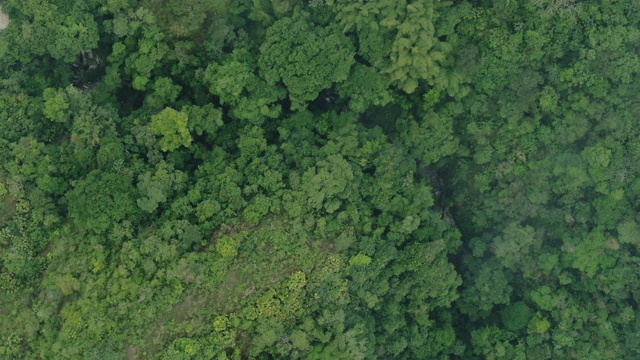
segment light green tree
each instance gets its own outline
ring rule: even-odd
[[[151,121],[150,128],[153,133],[157,135],[161,135],[160,145],[163,151],[172,151],[182,146],[189,147],[192,140],[188,127],[188,116],[187,114],[168,107],[161,112],[151,117]]]

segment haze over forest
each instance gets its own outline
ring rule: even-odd
[[[640,359],[640,215],[640,1],[627,0],[2,0],[0,43],[0,359],[273,359],[629,360]]]

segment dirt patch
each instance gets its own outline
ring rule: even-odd
[[[137,346],[131,346],[126,348],[125,357],[126,360],[132,360],[139,359],[138,355],[138,351],[139,347]]]
[[[14,216],[17,214],[17,206],[16,208],[17,203],[15,198],[7,191],[4,195],[0,195],[0,227],[3,227],[9,224]],[[0,184],[2,184],[2,178],[0,178]]]
[[[155,357],[161,352],[164,347],[176,338],[182,335],[187,336],[187,334],[176,332],[175,326],[195,318],[207,315],[202,311],[210,306],[207,296],[196,290],[192,294],[188,295],[160,317],[153,326],[150,326],[144,337],[144,342],[142,345],[126,347],[125,360],[144,359],[139,353],[147,354],[151,358]],[[201,319],[197,323],[204,324],[207,322]]]
[[[3,12],[2,11],[2,7],[0,4],[0,31],[5,29],[8,25],[10,21],[8,15]]]

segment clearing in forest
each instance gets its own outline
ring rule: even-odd
[[[3,12],[2,11],[2,7],[0,4],[0,31],[5,29],[8,25],[10,20],[9,19],[8,15]]]

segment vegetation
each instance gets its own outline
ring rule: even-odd
[[[4,359],[564,359],[640,359],[640,260],[640,96],[640,8],[636,0],[453,0],[236,0],[4,0],[1,7],[11,20],[0,36],[0,357]]]

